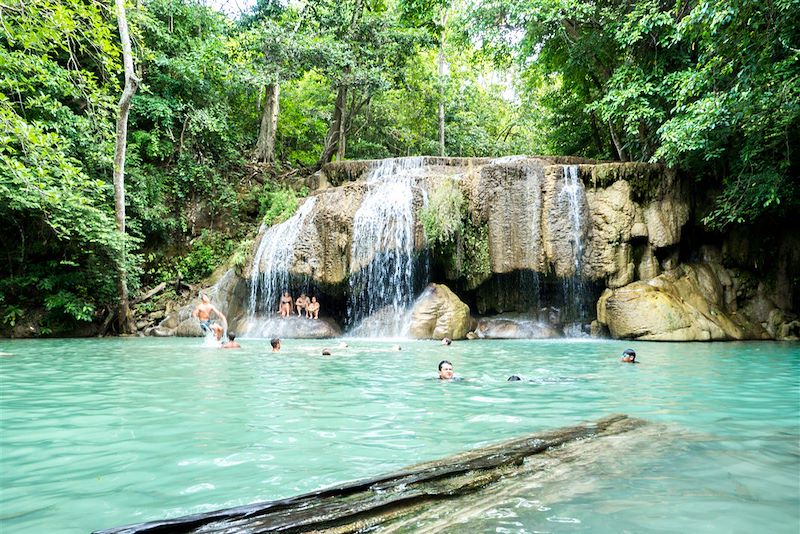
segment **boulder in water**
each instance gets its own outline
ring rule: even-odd
[[[464,339],[470,328],[471,321],[469,307],[463,302],[446,286],[442,284],[430,284],[415,304],[412,311],[410,331],[411,336],[418,339],[441,339],[447,337],[451,339]]]
[[[544,324],[529,318],[518,316],[501,316],[492,317],[479,319],[476,331],[479,337],[489,339],[544,339],[560,337],[558,331],[550,325]]]
[[[269,338],[277,337],[281,338],[310,339],[320,339],[340,337],[342,333],[341,329],[335,321],[327,318],[313,319],[293,315],[288,317],[271,316],[267,318],[252,317],[240,322],[238,328],[247,333],[247,336]]]
[[[688,341],[735,340],[762,336],[759,332],[760,326],[745,322],[743,318],[726,312],[723,300],[723,288],[713,266],[686,264],[646,282],[638,281],[617,289],[607,289],[600,298],[597,305],[598,322],[608,327],[612,337],[619,338],[666,341]]]

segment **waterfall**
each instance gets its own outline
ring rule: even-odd
[[[565,165],[563,186],[558,195],[559,205],[565,208],[571,233],[572,255],[574,270],[573,274],[563,280],[563,292],[564,302],[561,314],[562,320],[579,323],[588,318],[588,289],[582,275],[584,246],[583,232],[585,227],[584,214],[584,208],[587,202],[583,184],[579,177],[579,170],[577,165]],[[580,324],[567,327],[568,334],[580,334]]]
[[[408,313],[416,295],[416,289],[427,281],[417,279],[420,275],[427,276],[427,269],[419,269],[414,257],[415,219],[414,208],[414,194],[417,189],[426,201],[426,194],[415,182],[422,175],[423,157],[385,159],[376,164],[367,177],[367,192],[354,217],[352,239],[349,286],[348,318],[353,335],[390,337],[403,335],[408,327]],[[372,315],[374,320],[363,321]]]
[[[304,202],[293,216],[283,223],[268,228],[264,233],[255,254],[251,271],[250,284],[249,314],[252,318],[258,312],[270,315],[277,314],[279,298],[282,292],[289,289],[290,277],[289,271],[294,259],[294,247],[299,235],[316,203],[316,197],[311,197]]]

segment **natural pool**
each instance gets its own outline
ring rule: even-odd
[[[622,412],[656,422],[653,432],[624,455],[608,457],[603,451],[550,481],[450,525],[448,532],[797,532],[800,527],[800,345],[773,343],[633,343],[602,341],[470,341],[444,347],[433,341],[401,341],[403,351],[390,350],[395,341],[348,340],[348,349],[335,348],[340,341],[284,340],[281,354],[270,353],[268,340],[242,340],[243,351],[207,349],[200,339],[125,339],[0,341],[0,533],[82,532],[284,497],[353,479],[364,478],[497,441]],[[451,359],[462,382],[442,383],[434,379],[438,360]],[[628,345],[638,350],[640,365],[618,363],[618,353]],[[511,373],[526,377],[527,382],[506,382]],[[334,356],[319,356],[322,347],[331,347]]]

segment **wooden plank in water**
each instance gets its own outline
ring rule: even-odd
[[[623,415],[613,415],[596,421],[513,439],[446,458],[420,464],[383,476],[348,483],[288,498],[166,520],[143,523],[99,531],[94,534],[209,533],[239,534],[261,532],[322,532],[337,533],[358,532],[398,517],[405,516],[426,505],[476,492],[505,476],[510,476],[529,457],[577,440],[624,433],[644,425],[644,421]]]

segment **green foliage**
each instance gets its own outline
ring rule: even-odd
[[[309,192],[305,189],[297,194],[292,188],[282,187],[265,190],[261,199],[260,211],[263,215],[262,220],[265,225],[269,226],[283,222],[290,218],[297,210],[300,198],[306,196]]]
[[[219,233],[205,231],[191,245],[188,253],[175,264],[175,276],[189,283],[197,283],[211,275],[216,267],[224,262],[232,254],[234,247],[234,242]]]
[[[465,213],[464,198],[456,180],[447,179],[431,193],[427,205],[420,211],[420,218],[429,244],[433,247],[439,247],[443,248],[450,244],[454,244],[457,238],[463,233],[464,227],[463,218]]]
[[[0,43],[0,218],[12,225],[0,237],[8,258],[0,271],[0,290],[8,303],[7,310],[42,308],[47,312],[44,320],[59,328],[77,321],[92,320],[95,308],[113,298],[116,273],[107,266],[115,264],[123,248],[114,227],[112,190],[106,181],[111,175],[115,104],[120,90],[115,75],[119,66],[111,4],[64,1],[57,3],[36,0],[3,8],[3,28]],[[22,315],[14,310],[13,320]]]
[[[9,305],[3,309],[3,323],[8,325],[12,327],[16,325],[16,322],[25,314],[20,306],[13,305]]]
[[[468,288],[473,289],[490,277],[492,273],[491,268],[489,248],[488,227],[486,224],[476,225],[470,221],[465,225],[464,244],[464,256],[462,272],[466,278]]]
[[[238,242],[231,257],[231,262],[232,266],[239,274],[243,273],[248,261],[253,248],[254,239],[247,239]]]
[[[717,205],[705,220],[712,228],[755,221],[762,216],[788,214],[798,203],[796,156],[800,129],[800,12],[795,1],[762,2],[755,0],[694,0],[677,4],[652,0],[636,2],[579,0],[568,4],[539,0],[516,2],[489,0],[477,7],[463,24],[466,33],[484,43],[484,52],[501,65],[515,59],[524,73],[526,99],[542,94],[545,111],[538,119],[549,133],[547,143],[554,151],[603,158],[663,162],[689,172],[711,188],[721,187]]]
[[[486,224],[475,224],[470,217],[464,197],[456,180],[449,179],[445,181],[431,193],[428,203],[420,212],[420,218],[435,259],[444,264],[448,279],[463,278],[467,281],[468,287],[473,288],[483,282],[491,273],[488,237],[488,228]]]

